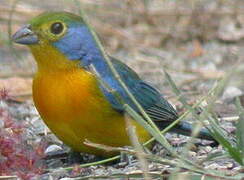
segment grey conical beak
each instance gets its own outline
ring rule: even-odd
[[[16,43],[20,44],[29,45],[37,44],[39,41],[39,40],[36,34],[30,29],[30,25],[27,25],[25,26],[20,29],[12,36],[12,40]]]

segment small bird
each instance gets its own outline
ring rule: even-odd
[[[56,136],[76,152],[84,152],[101,156],[109,156],[108,152],[84,145],[85,140],[100,144],[116,147],[121,147],[130,145],[130,139],[127,133],[124,112],[125,112],[123,104],[109,89],[104,86],[104,82],[123,99],[123,102],[131,106],[136,112],[141,113],[113,74],[106,61],[103,53],[93,32],[83,18],[77,15],[66,12],[46,12],[34,18],[25,26],[20,29],[12,36],[12,40],[17,43],[27,45],[30,49],[37,63],[37,71],[34,77],[33,84],[33,99],[37,109],[45,123]],[[144,110],[161,130],[178,118],[177,112],[163,96],[153,87],[141,79],[133,70],[123,63],[115,58],[109,56],[111,62],[125,84]],[[132,120],[133,125],[136,127],[136,132],[140,142],[144,142],[151,138],[150,134],[140,125],[136,121]],[[172,130],[186,135],[191,135],[192,126],[186,122],[180,122]],[[205,139],[213,140],[207,129],[203,129],[198,136]]]

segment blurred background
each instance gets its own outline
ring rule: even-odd
[[[183,0],[123,0],[119,1],[97,0],[90,1],[86,0],[73,1],[71,0],[44,0],[40,1],[34,0],[1,0],[0,9],[0,87],[8,86],[14,96],[31,96],[31,78],[35,70],[35,63],[31,55],[26,47],[17,45],[13,45],[9,38],[18,28],[28,22],[28,20],[44,11],[51,10],[57,11],[63,10],[79,14],[79,6],[85,11],[90,22],[99,36],[108,53],[124,61],[139,73],[142,78],[152,83],[167,96],[171,98],[172,93],[164,78],[163,72],[163,68],[169,72],[175,82],[188,97],[194,101],[192,97],[205,95],[219,78],[223,77],[226,72],[232,68],[235,63],[243,61],[244,27],[244,0]],[[243,73],[233,78],[230,85],[236,87],[241,93],[244,88],[242,81]],[[20,84],[20,88],[14,87],[10,84]],[[4,81],[10,77],[10,81]],[[173,98],[174,103],[178,103]]]
[[[235,128],[232,124],[237,122],[239,113],[234,103],[235,97],[239,97],[243,107],[244,105],[244,0],[238,0],[123,0],[117,1],[105,0],[0,0],[0,133],[3,121],[8,122],[11,116],[14,122],[21,122],[26,126],[23,126],[23,140],[13,145],[14,153],[16,149],[23,149],[26,154],[25,161],[15,155],[15,160],[22,174],[22,162],[29,162],[29,154],[24,143],[33,141],[39,145],[45,138],[45,144],[50,145],[47,149],[54,144],[58,144],[58,150],[63,148],[63,144],[52,135],[40,119],[31,99],[32,91],[32,78],[36,68],[34,60],[27,47],[13,44],[10,39],[12,34],[31,19],[42,12],[50,10],[61,11],[67,11],[79,14],[80,9],[84,10],[88,18],[109,54],[122,60],[137,72],[141,77],[155,86],[174,104],[180,113],[187,109],[179,102],[179,98],[174,93],[164,74],[164,69],[168,72],[187,101],[191,105],[198,102],[200,98],[209,95],[213,104],[208,107],[208,100],[204,99],[201,106],[214,113],[214,117],[218,117],[219,125],[228,132],[232,132]],[[220,156],[220,160],[204,163],[206,169],[228,170],[238,172],[240,167],[231,159]],[[221,146],[213,148],[207,145],[199,147],[197,151],[186,149],[191,160],[197,161],[203,157],[207,157],[212,152],[225,152]],[[119,171],[118,168],[97,166],[84,173],[91,174],[108,174],[112,172],[123,172],[123,173],[134,172],[136,166],[121,167]],[[181,146],[187,142],[186,138],[182,139],[175,135],[168,135],[167,137],[173,146],[176,146],[181,154]],[[152,151],[164,158],[166,153],[162,147],[156,145]],[[59,161],[44,162],[50,168],[63,167],[63,163]],[[208,94],[217,84],[222,93]],[[162,174],[161,170],[168,174],[164,165],[157,168]],[[9,134],[2,136],[7,138],[12,135],[8,129]],[[224,77],[225,83],[217,83]],[[34,172],[28,169],[24,172]],[[6,91],[10,98],[6,98]],[[234,74],[228,75],[231,70]],[[149,167],[154,170],[154,165]]]

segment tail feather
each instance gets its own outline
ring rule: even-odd
[[[182,134],[182,135],[191,136],[192,134],[193,127],[192,124],[182,121],[184,122],[182,122],[172,129],[173,132],[176,132]],[[197,136],[197,138],[208,140],[215,141],[215,139],[213,138],[208,130],[209,129],[203,128],[201,128]]]
[[[181,122],[172,128],[171,131],[177,133],[188,136],[191,136],[192,134],[193,127],[192,124],[191,124],[187,122],[183,121]],[[211,135],[207,128],[201,128],[201,129],[198,134],[197,137],[198,138],[212,141],[216,141]],[[165,128],[171,123],[173,122],[158,121],[160,122],[155,122],[160,129],[164,129]]]

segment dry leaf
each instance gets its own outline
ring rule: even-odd
[[[0,79],[0,89],[6,89],[11,97],[26,96],[31,95],[32,91],[32,78],[28,78],[14,77],[10,77],[12,78]]]

